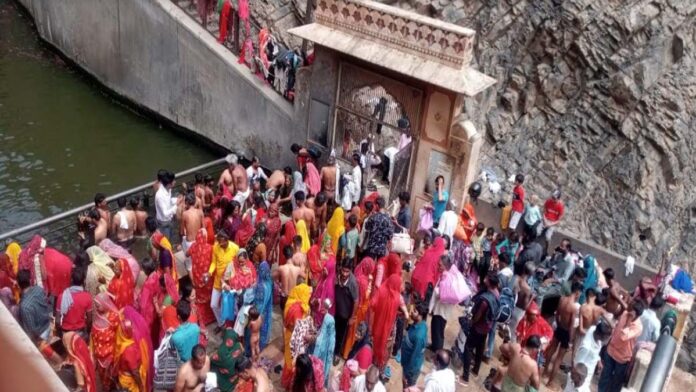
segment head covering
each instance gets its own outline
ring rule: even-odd
[[[262,324],[260,334],[260,348],[262,351],[269,341],[272,323],[273,293],[273,284],[270,267],[268,261],[264,261],[260,263],[257,271],[258,275],[258,281],[255,290],[255,305],[262,317]]]
[[[133,277],[136,282],[140,273],[140,266],[138,262],[129,251],[107,238],[99,242],[99,247],[107,253],[110,258],[117,259],[125,259],[129,265]]]
[[[36,279],[35,257],[43,251],[45,247],[45,242],[43,238],[38,235],[34,235],[34,236],[26,247],[21,252],[19,255],[18,262],[19,269],[24,269],[30,271],[31,280],[30,281],[32,285],[37,284]]]
[[[12,242],[6,248],[5,252],[9,257],[13,267],[15,275],[18,271],[19,261],[19,257],[21,253],[21,249],[20,245],[16,242]]]
[[[169,240],[165,235],[160,232],[156,232],[152,237],[152,242],[155,247],[159,250],[165,249],[171,251],[173,250],[172,246]]]
[[[345,231],[345,216],[343,208],[337,207],[334,211],[330,220],[327,225],[327,231],[331,238],[331,247],[334,253],[337,252],[339,240],[341,236]]]
[[[583,282],[583,289],[579,299],[579,303],[583,305],[586,300],[586,290],[592,288],[590,289],[595,289],[598,284],[598,275],[596,265],[596,259],[591,255],[587,255],[583,260],[583,269],[585,270],[586,276]]]
[[[426,250],[420,260],[416,265],[411,279],[414,290],[424,299],[428,284],[435,284],[439,276],[439,271],[438,269],[440,258],[445,252],[445,240],[441,237],[437,237],[434,241],[431,247]]]
[[[312,292],[312,288],[306,284],[302,283],[294,287],[290,292],[285,306],[284,313],[286,313],[293,304],[298,303],[300,304],[305,315],[309,314],[310,308],[309,303],[311,296]]]
[[[290,219],[284,224],[283,229],[283,234],[279,240],[279,264],[282,265],[286,263],[286,259],[283,250],[287,246],[292,246],[293,240],[297,234],[295,225],[292,219]]]
[[[170,268],[174,267],[173,266],[173,262],[172,257],[170,252],[160,252],[159,255],[159,264],[161,269]]]
[[[373,336],[374,358],[375,364],[379,367],[383,367],[389,358],[387,351],[387,342],[395,322],[401,299],[401,277],[397,275],[392,275],[386,281],[378,290],[372,301],[373,319],[373,326],[372,330]]]
[[[299,220],[296,224],[296,229],[297,233],[302,239],[302,243],[301,250],[303,253],[307,253],[311,246],[308,230],[306,224],[304,220]]]
[[[290,193],[293,210],[297,207],[294,196],[296,192],[301,191],[307,194],[307,189],[303,179],[302,175],[298,170],[293,173],[293,186],[291,194]]]
[[[538,306],[535,301],[532,301],[529,305],[526,310],[526,313],[532,315],[539,315],[540,313]]]
[[[312,297],[313,299],[317,299],[320,304],[323,305],[324,301],[329,300],[332,304],[334,301],[334,289],[336,274],[336,259],[332,255],[326,262],[324,267],[327,272],[326,276],[322,276],[313,292]],[[321,325],[325,315],[321,312],[314,313],[314,319],[316,324]],[[329,312],[330,314],[334,314],[334,306],[332,305]]]
[[[94,298],[94,302],[103,310],[101,311],[97,310],[94,314],[94,320],[93,324],[96,328],[100,329],[104,329],[109,328],[111,324],[109,320],[109,315],[112,313],[117,313],[118,309],[113,301],[110,296],[106,293],[99,293]]]

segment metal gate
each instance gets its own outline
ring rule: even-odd
[[[418,129],[423,99],[423,91],[385,76],[364,69],[349,63],[340,63],[339,86],[336,99],[336,119],[332,144],[341,158],[349,160],[353,152],[360,149],[361,141],[374,144],[374,154],[381,157],[386,148],[398,146],[402,132],[398,127],[399,120],[406,117],[413,128]],[[400,191],[408,188],[412,145],[416,142],[417,132],[412,132],[412,144],[397,154],[390,186],[390,200]]]

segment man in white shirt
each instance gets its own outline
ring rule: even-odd
[[[435,357],[434,362],[436,369],[425,377],[425,387],[424,392],[455,392],[455,379],[456,381],[455,373],[449,368],[450,358],[448,352],[444,350],[438,350]]]
[[[602,320],[595,326],[590,327],[577,348],[574,359],[574,363],[583,363],[587,368],[587,376],[581,386],[577,388],[577,392],[589,392],[593,374],[600,359],[600,352],[604,343],[608,340],[612,332],[611,328],[607,322]]]
[[[362,170],[360,166],[360,157],[358,153],[354,153],[352,157],[352,161],[353,167],[349,179],[350,181],[348,185],[351,197],[351,201],[355,204],[359,203],[362,187]]]
[[[350,392],[386,392],[386,389],[379,379],[379,371],[377,367],[373,365],[371,365],[366,374],[362,374],[354,379],[351,386]]]
[[[268,178],[264,171],[260,165],[260,160],[256,155],[252,159],[251,164],[246,170],[247,175],[249,182],[256,181],[260,182],[263,178],[264,181],[268,181]]]
[[[655,342],[659,339],[660,333],[661,323],[657,315],[657,314],[663,306],[665,302],[663,298],[658,295],[652,301],[649,308],[644,311],[640,317],[641,322],[643,327],[641,335],[637,338],[637,343],[644,342]]]
[[[160,174],[159,179],[160,185],[155,195],[156,217],[159,230],[171,241],[172,239],[172,220],[176,213],[180,200],[182,200],[182,195],[177,198],[172,198],[171,191],[175,184],[175,175],[168,171]]]

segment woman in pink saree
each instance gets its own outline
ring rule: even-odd
[[[99,243],[99,247],[103,250],[112,258],[116,260],[120,259],[124,259],[128,264],[132,273],[134,281],[137,282],[140,271],[140,266],[137,260],[124,248],[114,243],[114,242],[107,238],[103,240]]]
[[[305,183],[307,187],[309,195],[316,196],[321,190],[321,178],[319,172],[314,164],[309,160],[306,165]]]
[[[324,266],[321,277],[316,287],[312,293],[311,301],[317,300],[318,304],[323,304],[325,299],[330,299],[332,306],[328,312],[333,315],[335,310],[334,288],[336,275],[336,260],[335,256],[331,255]],[[317,325],[321,326],[324,318],[324,313],[320,312],[313,312],[313,317],[316,324]]]
[[[145,324],[146,328],[150,331],[151,341],[159,343],[160,338],[163,333],[160,329],[160,318],[158,310],[162,308],[162,304],[168,295],[171,299],[172,303],[177,303],[179,299],[178,291],[175,283],[170,275],[158,270],[151,274],[144,283],[138,303],[140,312]],[[157,307],[155,305],[156,301]]]

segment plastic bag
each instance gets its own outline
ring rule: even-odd
[[[470,289],[467,284],[463,275],[453,264],[449,271],[443,275],[439,285],[439,295],[441,303],[450,304],[458,304],[468,299],[472,294]]]
[[[431,230],[433,226],[433,213],[432,209],[428,208],[421,208],[419,212],[420,219],[418,231],[426,231],[426,232]]]
[[[224,321],[234,321],[236,314],[236,296],[234,292],[230,291],[223,291],[222,295],[221,314],[221,319]]]

